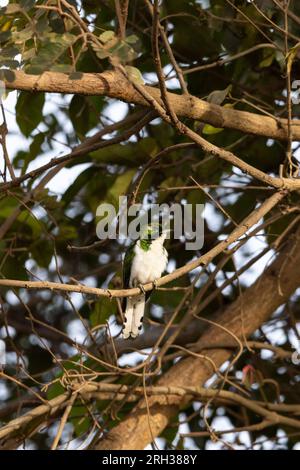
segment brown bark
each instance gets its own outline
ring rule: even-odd
[[[207,345],[213,342],[225,343],[229,337],[232,343],[232,336],[224,328],[242,339],[243,334],[248,337],[261,325],[268,320],[274,311],[281,305],[286,302],[300,284],[300,229],[295,233],[290,239],[273,263],[269,266],[253,285],[246,290],[243,295],[223,311],[218,312],[214,320],[221,326],[210,326],[204,333],[197,345],[197,351],[201,350],[201,344]],[[109,432],[107,436],[96,445],[95,449],[142,449],[164,430],[171,418],[176,415],[180,407],[190,398],[159,396],[151,396],[148,400],[148,405],[150,409],[150,417],[148,416],[145,400],[141,400],[131,413]],[[202,386],[215,370],[211,361],[218,368],[233,354],[227,349],[212,349],[200,352],[208,358],[191,357],[182,360],[174,366],[158,381],[158,385],[167,386]]]
[[[56,72],[44,72],[41,76],[25,74],[21,71],[15,71],[15,81],[5,81],[6,89],[15,89],[35,92],[39,91],[46,92],[94,95],[103,95],[130,103],[149,106],[142,96],[135,90],[121,74],[111,71],[97,74],[85,73],[78,80],[70,79],[68,75]],[[253,134],[270,138],[286,140],[288,135],[286,119],[279,119],[220,106],[204,101],[194,96],[178,95],[174,93],[166,93],[171,107],[178,116],[185,117],[205,122],[219,128],[235,129],[248,134]],[[148,86],[144,86],[146,91],[161,104],[160,89]],[[294,120],[292,124],[292,133],[294,140],[300,140],[300,121]]]

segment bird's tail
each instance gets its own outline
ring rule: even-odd
[[[123,337],[126,339],[130,337],[135,338],[140,334],[142,327],[144,313],[145,307],[145,294],[141,294],[133,298],[129,297],[127,298],[125,315],[124,316]]]

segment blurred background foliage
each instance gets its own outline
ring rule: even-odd
[[[121,261],[127,242],[115,240],[99,244],[96,235],[96,207],[103,202],[118,204],[119,195],[131,195],[137,178],[144,166],[163,148],[188,141],[160,119],[154,119],[123,141],[71,159],[53,181],[41,183],[43,176],[34,177],[0,194],[0,273],[2,278],[77,282],[99,287],[121,287]],[[272,0],[254,2],[217,0],[163,0],[160,9],[160,17],[176,59],[182,69],[190,93],[204,100],[241,110],[279,117],[286,117],[286,96],[284,14]],[[1,76],[7,80],[13,80],[13,68],[37,75],[45,71],[68,73],[74,81],[86,72],[99,73],[111,68],[111,58],[118,59],[138,83],[157,84],[151,46],[151,17],[143,1],[130,0],[125,37],[120,37],[114,1],[72,0],[67,2],[22,0],[11,2],[0,10]],[[8,373],[14,374],[28,387],[39,390],[42,384],[54,382],[43,395],[50,400],[65,390],[57,379],[68,369],[82,371],[83,365],[99,374],[97,380],[101,380],[106,367],[83,354],[91,333],[108,324],[113,335],[119,334],[121,318],[115,301],[76,294],[8,289],[1,287],[1,334],[8,352]],[[154,202],[206,203],[204,253],[226,235],[270,193],[258,182],[217,158],[206,155],[200,148],[192,147],[171,152],[145,174],[135,201],[146,204]],[[8,134],[9,152],[16,175],[22,175],[55,157],[69,152],[104,127],[131,115],[139,108],[102,96],[67,95],[23,92],[18,92],[13,110],[18,129]],[[267,255],[214,297],[205,307],[201,315],[209,315],[238,297],[241,291],[255,280],[273,254],[272,244],[292,221],[287,209],[299,205],[298,195],[293,195],[280,210],[276,209],[277,220],[248,242],[222,266],[208,288],[208,294],[212,293],[254,255],[269,247]],[[285,159],[286,143],[227,129],[218,129],[186,118],[185,122],[218,146],[232,149],[240,158],[271,175],[276,174]],[[253,398],[260,399],[264,393],[271,399],[274,392],[273,381],[289,403],[299,396],[299,370],[272,355],[247,352],[239,359],[231,373],[233,381],[241,384],[243,366],[249,363],[271,382],[260,385],[255,379],[248,387]],[[108,402],[96,401],[89,412],[82,403],[74,404],[61,443],[79,446],[92,432],[94,415],[103,429],[109,429],[133,407],[132,402],[116,407]],[[198,405],[194,403],[181,412],[164,432],[158,444],[162,447],[210,448],[224,445],[222,441],[214,444],[209,436],[180,439],[179,432],[206,430]],[[299,298],[297,294],[255,336],[288,349],[296,343],[299,317]],[[238,448],[293,448],[299,438],[284,428],[271,427],[264,431],[223,437]],[[182,299],[184,290],[156,290],[148,310],[148,321],[164,324]],[[3,424],[29,409],[32,405],[7,406],[28,395],[27,391],[9,380],[1,380],[0,415]],[[209,407],[209,420],[213,425],[240,426],[244,419],[238,406],[227,405]],[[23,444],[30,448],[46,449],[50,447],[58,426],[58,419],[54,418]],[[200,253],[184,250],[184,240],[171,240],[167,244],[170,259],[168,271],[184,265]],[[300,40],[300,2],[291,0],[290,8],[288,46],[291,50]],[[161,54],[168,90],[180,94],[179,83],[167,53],[161,45]],[[212,270],[223,258],[222,254],[209,265],[195,286],[194,297],[207,281]],[[110,379],[116,383],[132,384],[137,379],[124,371]],[[119,366],[140,363],[143,355],[122,355]],[[180,279],[167,287],[186,287],[194,278],[195,272]],[[87,37],[81,24],[68,15],[72,6],[93,37]],[[293,60],[291,81],[300,77],[298,51]],[[122,126],[104,138],[119,137],[129,127]],[[258,45],[267,44],[231,61],[230,57]],[[207,68],[203,66],[227,58],[227,64]],[[247,410],[247,422],[256,422],[256,416]],[[163,373],[171,367],[173,360],[163,362]],[[300,105],[293,105],[293,117],[298,117]],[[297,161],[298,144],[294,145],[294,157]],[[84,348],[76,352],[75,340]],[[197,189],[190,176],[204,189]],[[213,199],[225,209],[223,213]]]

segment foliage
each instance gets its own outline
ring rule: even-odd
[[[45,173],[27,179],[20,185],[11,187],[0,194],[1,277],[18,280],[42,280],[76,283],[112,289],[121,287],[121,259],[127,243],[117,240],[99,244],[96,235],[96,209],[101,202],[110,202],[117,208],[119,195],[132,195],[142,171],[160,151],[172,145],[190,142],[188,137],[179,134],[175,128],[157,117],[122,140],[122,133],[140,122],[122,125],[104,138],[120,138],[119,142],[71,157],[53,178],[43,180]],[[287,116],[286,58],[290,73],[289,82],[299,78],[300,3],[290,0],[287,39],[284,13],[273,1],[261,2],[214,0],[163,0],[160,9],[160,18],[176,60],[182,70],[189,93],[215,105],[277,117]],[[20,388],[16,382],[2,378],[5,391],[0,416],[3,425],[31,408],[33,404],[14,407],[9,405],[28,398],[28,387],[49,400],[64,393],[71,375],[100,382],[108,378],[114,384],[141,385],[144,379],[127,371],[127,365],[139,365],[145,358],[142,354],[124,355],[117,364],[114,350],[95,349],[94,341],[103,342],[106,336],[117,336],[121,329],[121,315],[117,300],[85,295],[1,287],[1,334],[8,350],[6,373],[23,382],[27,388]],[[0,10],[0,72],[3,80],[13,81],[16,68],[35,75],[37,80],[44,71],[67,73],[74,82],[85,73],[98,73],[120,66],[136,86],[158,83],[152,47],[152,18],[145,2],[130,2],[125,32],[122,36],[113,0],[51,1],[15,0]],[[270,188],[217,157],[193,146],[168,153],[145,173],[136,196],[136,202],[205,203],[207,212],[203,254],[227,236],[269,193]],[[18,177],[84,143],[89,136],[141,109],[104,96],[64,95],[19,91],[14,109],[19,136],[9,132],[7,138],[13,170]],[[188,302],[181,304],[186,289],[196,277],[197,272],[189,273],[153,293],[147,314],[152,323],[164,326],[178,307],[175,325],[183,318],[191,303],[196,302],[195,311],[207,318],[236,299],[260,274],[259,268],[250,264],[245,273],[235,280],[236,271],[267,247],[262,269],[274,254],[274,243],[293,223],[299,202],[299,194],[292,194],[265,218],[265,227],[231,256],[219,255],[202,272],[193,289]],[[226,441],[237,448],[292,448],[298,443],[298,436],[286,425],[272,426],[263,431],[252,431],[249,441],[240,434],[226,435],[216,444],[202,416],[205,412],[212,427],[223,423],[235,427],[258,423],[255,412],[231,403],[210,403],[207,408],[194,401],[178,413],[161,435],[165,448],[180,446],[197,448],[224,447]],[[289,360],[247,348],[230,371],[230,381],[223,386],[227,390],[245,390],[254,400],[275,401],[283,395],[287,404],[299,401],[299,371]],[[183,122],[214,145],[231,150],[244,161],[271,175],[278,175],[286,161],[286,143],[184,118]],[[131,401],[94,400],[87,406],[77,399],[68,417],[72,430],[63,434],[61,443],[77,438],[99,437],[101,429],[110,430],[131,411],[134,405]],[[253,338],[278,345],[289,352],[298,337],[299,297],[297,292]],[[200,251],[185,251],[183,240],[169,240],[167,244],[171,269],[183,266],[200,255]],[[168,90],[179,95],[181,89],[170,56],[160,36],[159,45]],[[44,450],[52,445],[51,424],[61,419],[62,411],[49,420],[47,432],[29,433],[27,443]],[[162,364],[162,375],[172,367],[177,349],[170,347]],[[197,434],[179,440],[179,422],[186,418],[188,431]],[[249,363],[258,373],[244,384],[242,371]],[[3,171],[3,182],[11,180],[7,167]],[[293,117],[299,114],[299,105],[294,104]],[[294,160],[297,164],[297,147],[295,143]],[[155,377],[148,380],[148,384],[157,383]]]

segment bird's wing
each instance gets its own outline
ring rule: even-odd
[[[131,287],[130,284],[131,269],[132,263],[134,256],[135,252],[134,254],[135,243],[133,243],[133,244],[129,246],[125,254],[125,256],[123,262],[123,288],[127,289]],[[126,307],[126,299],[127,298],[123,297],[122,304],[122,310],[124,311]]]
[[[125,288],[129,288],[130,286],[130,281],[132,262],[135,254],[134,250],[135,246],[135,242],[133,244],[129,246],[125,254],[125,256],[123,262],[123,287]]]

